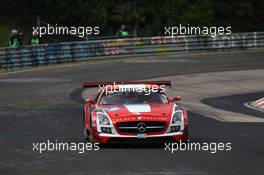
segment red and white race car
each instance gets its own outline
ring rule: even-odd
[[[188,137],[188,119],[186,110],[174,102],[182,99],[178,96],[174,96],[171,100],[165,93],[165,86],[171,86],[170,81],[145,81],[143,82],[106,82],[84,83],[83,87],[88,88],[100,86],[100,88],[96,97],[87,99],[83,107],[83,114],[84,132],[85,138],[91,142],[107,143],[130,142],[155,142],[180,141],[187,141]]]

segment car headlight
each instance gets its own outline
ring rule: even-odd
[[[182,118],[182,112],[181,111],[177,111],[175,112],[174,112],[172,120],[172,124],[177,124],[181,122]]]
[[[101,113],[97,113],[97,115],[100,125],[110,125],[110,122],[108,118],[105,114]]]
[[[178,110],[174,112],[172,118],[171,123],[169,127],[167,132],[170,133],[179,132],[181,129],[181,123],[182,125],[181,121],[182,123],[183,114],[181,110]]]

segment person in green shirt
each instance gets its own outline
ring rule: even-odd
[[[29,44],[32,45],[36,45],[40,44],[40,39],[38,35],[38,32],[34,31],[33,31],[32,35],[29,40]]]
[[[13,30],[12,29],[11,34],[9,41],[9,47],[14,48],[19,48],[17,47],[21,46],[21,42],[19,38],[19,35],[17,30]]]
[[[126,27],[123,23],[120,28],[117,32],[117,37],[120,38],[128,38],[129,36],[129,34],[127,30],[126,31]]]

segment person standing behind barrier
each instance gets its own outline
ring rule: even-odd
[[[32,62],[32,66],[36,66],[39,65],[38,52],[38,48],[36,47],[31,47],[32,51],[31,54],[32,52],[31,56]],[[29,40],[29,45],[35,46],[40,44],[40,39],[38,35],[38,32],[34,31],[33,30],[32,35]]]
[[[128,38],[129,36],[129,34],[127,30],[126,31],[126,27],[123,23],[120,28],[117,32],[117,34],[116,34],[118,38]]]
[[[9,47],[14,48],[19,48],[17,47],[21,46],[21,42],[19,36],[19,34],[17,30],[13,30],[12,29],[11,34],[9,41]]]
[[[32,35],[29,40],[29,44],[32,45],[36,45],[40,44],[40,39],[38,35],[38,32],[34,31],[33,30]]]

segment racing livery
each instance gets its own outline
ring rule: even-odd
[[[145,81],[143,82],[106,82],[84,83],[83,87],[87,88],[98,87],[99,85],[100,89],[96,97],[86,99],[83,109],[83,125],[85,138],[91,142],[107,143],[116,142],[154,142],[177,141],[187,141],[188,137],[188,119],[186,110],[174,102],[182,99],[178,96],[174,96],[171,100],[165,92],[165,86],[171,86],[170,81]]]

